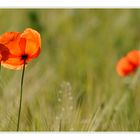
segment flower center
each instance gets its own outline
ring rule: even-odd
[[[26,60],[28,57],[28,55],[27,54],[23,54],[21,57],[22,60]]]

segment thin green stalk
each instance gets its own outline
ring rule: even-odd
[[[25,62],[24,60],[24,64],[22,72],[21,83],[20,96],[19,110],[18,114],[18,118],[17,127],[17,131],[19,131],[20,119],[21,112],[22,100],[23,87],[23,83],[25,70]]]

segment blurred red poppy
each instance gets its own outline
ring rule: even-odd
[[[5,68],[13,69],[17,70],[22,68],[25,62],[26,65],[31,59],[36,58],[40,53],[41,43],[40,34],[36,31],[30,28],[27,28],[23,33],[15,32],[7,32],[0,36],[0,44],[2,44],[8,48],[9,50],[8,60],[7,58],[5,61],[1,61],[2,66],[7,67]]]
[[[117,64],[116,70],[117,68],[117,73],[121,76],[128,76],[126,75],[131,74],[135,72],[140,65],[140,51],[134,50],[132,51],[130,51],[125,57],[121,58]]]

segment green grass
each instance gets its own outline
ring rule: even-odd
[[[42,48],[40,56],[28,64],[25,72],[23,94],[23,100],[20,125],[20,130],[25,131],[140,131],[140,88],[139,83],[140,76],[123,78],[119,77],[116,72],[116,64],[119,59],[129,51],[133,49],[139,49],[140,45],[140,10],[136,9],[119,9],[115,10],[111,9],[87,9],[83,10],[69,9],[63,9],[59,10],[51,9],[0,9],[0,34],[7,31],[23,31],[25,28],[30,27],[37,30],[41,33],[42,43]],[[15,71],[2,68],[0,74],[0,131],[16,131],[17,119],[18,111],[21,74],[22,70],[18,71]],[[135,78],[137,78],[135,83]]]

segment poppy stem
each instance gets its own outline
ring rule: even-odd
[[[19,131],[20,119],[21,112],[22,100],[23,87],[23,83],[25,70],[25,59],[24,62],[22,73],[21,82],[20,96],[19,110],[18,114],[18,118],[17,127],[17,131]]]

